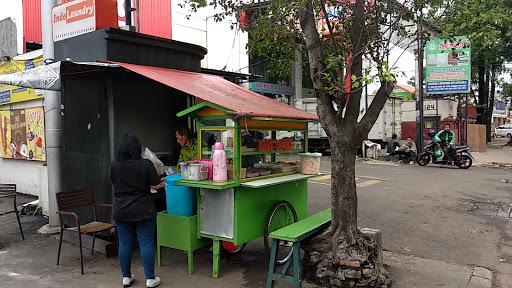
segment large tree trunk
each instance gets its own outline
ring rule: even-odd
[[[341,245],[354,244],[359,235],[357,225],[357,209],[358,203],[357,198],[355,176],[355,163],[356,149],[349,144],[335,139],[339,139],[341,137],[336,137],[330,142],[332,151],[336,153],[331,153],[331,169],[332,181],[331,194],[332,218],[332,228],[335,232],[334,237],[335,241],[347,243],[332,243]],[[335,261],[340,259],[335,257]],[[338,134],[344,132],[340,131]]]
[[[328,229],[305,245],[304,270],[304,276],[322,287],[367,287],[388,287],[390,283],[389,274],[384,268],[378,256],[379,252],[375,239],[360,232],[357,226],[357,198],[355,178],[355,163],[357,149],[375,121],[393,87],[384,81],[368,111],[359,124],[357,123],[360,92],[349,99],[345,117],[343,119],[342,106],[338,106],[338,111],[334,110],[333,101],[324,90],[324,80],[322,74],[325,70],[324,55],[316,24],[312,0],[308,0],[306,6],[301,12],[300,23],[303,30],[310,63],[310,72],[314,87],[318,105],[317,110],[321,123],[328,136],[331,146],[332,157],[331,182],[332,222]],[[361,59],[355,59],[353,67],[355,75],[361,75],[362,66],[358,64]],[[364,13],[364,1],[358,0],[356,10],[360,13]],[[363,22],[364,24],[364,15],[359,15]],[[360,29],[353,32],[360,33]]]
[[[357,226],[357,199],[355,173],[355,162],[357,148],[351,143],[350,138],[342,140],[330,139],[332,153],[331,164],[331,183],[332,219],[331,226],[324,233],[313,239],[305,245],[304,270],[305,277],[322,287],[388,287],[391,283],[388,273],[379,259],[378,243],[374,239],[360,232]]]

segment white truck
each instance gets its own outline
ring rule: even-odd
[[[368,135],[368,139],[374,142],[380,143],[384,143],[391,139],[392,134],[397,134],[399,139],[401,135],[401,107],[402,99],[398,97],[390,97],[387,101],[384,108],[380,113],[374,125]],[[309,124],[308,134],[309,138],[309,148],[311,151],[322,152],[328,151],[330,146],[325,132],[319,122],[313,122]],[[295,100],[295,107],[308,112],[316,114],[317,100],[316,98],[303,98]],[[368,104],[366,105],[366,98],[363,94],[361,98],[361,111],[359,116],[359,120],[362,118],[366,111],[366,107],[370,105],[374,97],[373,95],[368,95]]]

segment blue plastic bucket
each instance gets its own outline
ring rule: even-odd
[[[167,209],[167,213],[172,215],[185,216],[189,217],[196,214],[196,192],[194,188],[183,186],[178,186],[174,182],[181,179],[181,174],[176,174],[165,177],[165,181],[166,199]]]

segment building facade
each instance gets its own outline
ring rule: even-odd
[[[6,56],[11,58],[17,54],[17,29],[16,24],[12,18],[7,18],[0,21],[0,57]]]

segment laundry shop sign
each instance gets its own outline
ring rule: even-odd
[[[52,9],[53,35],[53,40],[58,41],[66,39],[91,32],[96,30],[96,5],[94,0],[76,0],[57,6]]]

